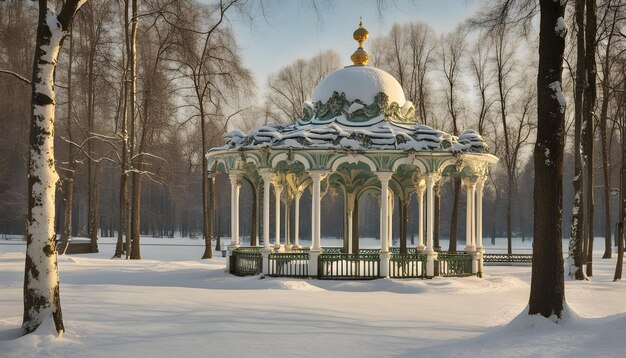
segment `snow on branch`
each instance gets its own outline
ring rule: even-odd
[[[0,69],[0,74],[7,74],[12,76],[16,78],[26,84],[30,85],[31,83],[31,81],[23,76],[15,72],[7,70],[4,70]]]

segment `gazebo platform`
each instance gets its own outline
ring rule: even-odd
[[[326,247],[322,249],[316,260],[316,264],[310,266],[311,256],[308,248],[295,250],[291,252],[268,252],[261,247],[241,247],[233,250],[229,260],[229,272],[238,276],[258,275],[262,274],[273,277],[290,277],[328,279],[342,280],[375,279],[384,277],[397,278],[430,278],[434,276],[455,277],[476,275],[480,277],[482,273],[472,269],[479,267],[476,255],[463,252],[449,253],[440,251],[434,263],[433,275],[427,275],[427,258],[425,254],[416,252],[416,248],[408,249],[406,253],[400,253],[400,249],[396,247],[389,248],[390,253],[387,276],[381,275],[381,260],[380,249],[361,249],[356,253],[344,253],[340,247]],[[316,265],[318,270],[309,270]]]

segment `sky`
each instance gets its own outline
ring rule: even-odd
[[[383,11],[379,12],[376,0],[318,0],[321,9],[316,13],[310,0],[273,0],[265,2],[266,17],[259,12],[253,21],[235,17],[230,19],[237,36],[245,66],[252,70],[258,86],[259,94],[263,93],[268,75],[275,73],[281,68],[300,58],[309,58],[325,50],[333,49],[340,55],[346,65],[351,65],[350,56],[357,47],[357,43],[352,39],[352,33],[358,26],[360,16],[362,16],[364,25],[370,33],[370,39],[387,34],[394,23],[401,22],[421,21],[430,24],[438,33],[444,33],[452,30],[461,22],[474,14],[481,2],[474,0],[409,0],[385,1]],[[367,41],[363,47],[368,50]]]

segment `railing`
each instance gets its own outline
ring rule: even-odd
[[[258,250],[255,252],[251,250],[241,250],[241,248],[236,248],[233,252],[230,258],[230,273],[235,275],[240,276],[256,275],[262,273],[262,266],[263,258],[261,254]]]
[[[254,253],[259,252],[260,254],[261,247],[238,247],[234,250],[240,252],[247,252]]]
[[[426,256],[422,254],[408,253],[410,254],[394,254],[390,256],[389,267],[389,277],[394,278],[424,278],[426,274]]]
[[[472,263],[473,257],[469,254],[452,254],[440,253],[438,257],[439,276],[450,277],[467,276],[472,275]]]
[[[407,254],[415,254],[417,253],[417,249],[414,247],[412,248],[407,248],[406,251]],[[400,254],[400,248],[398,247],[391,247],[390,250],[391,253],[396,254]]]
[[[486,263],[532,263],[532,254],[495,254],[491,253],[489,254],[485,253],[483,256],[483,262]]]
[[[378,254],[380,253],[380,249],[359,249],[359,254]]]
[[[343,248],[341,247],[323,247],[322,249],[322,253],[327,254],[339,254],[343,252]]]
[[[268,257],[269,272],[269,276],[280,277],[308,277],[309,255],[308,253],[270,253]]]
[[[318,278],[323,279],[374,279],[380,277],[380,256],[377,254],[354,254],[322,253],[318,258]]]

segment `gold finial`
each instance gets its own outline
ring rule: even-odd
[[[353,36],[354,40],[358,42],[359,46],[357,50],[351,55],[351,59],[356,66],[362,66],[366,65],[369,60],[369,54],[363,49],[362,45],[365,40],[367,40],[369,33],[363,26],[362,22],[362,18],[361,16],[358,30],[354,30]]]

